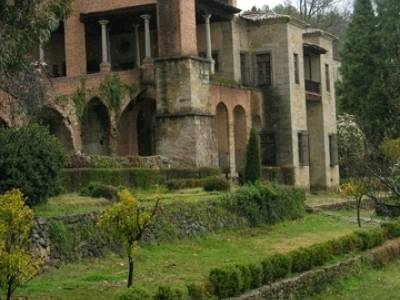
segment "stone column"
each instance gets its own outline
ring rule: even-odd
[[[145,36],[145,54],[144,63],[148,64],[152,63],[151,50],[151,46],[150,27],[150,20],[151,16],[149,15],[143,15],[140,17],[144,20]]]
[[[108,57],[108,48],[107,35],[108,37],[107,28],[107,24],[109,24],[109,21],[107,20],[100,20],[99,23],[101,24],[101,28],[102,48],[102,62],[100,66],[100,70],[103,72],[109,72],[111,69],[110,62],[109,64]]]
[[[40,42],[39,49],[39,62],[41,66],[43,66],[47,63],[45,63],[45,58],[44,47],[43,42]]]
[[[140,42],[139,29],[140,25],[138,24],[134,24],[135,34],[135,38],[136,56],[136,62],[135,60],[136,67],[140,67],[141,65],[141,61],[140,46]]]
[[[211,74],[214,74],[215,72],[215,61],[213,60],[212,53],[211,31],[210,24],[211,14],[206,14],[205,16],[204,14],[205,22],[206,42],[207,51],[206,52],[206,57],[209,61],[210,59],[211,65],[210,70]]]

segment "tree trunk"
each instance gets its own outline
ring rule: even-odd
[[[5,299],[10,300],[11,300],[12,296],[12,292],[13,278],[11,278],[13,277],[9,278],[8,283],[7,294],[7,298]]]
[[[361,225],[360,209],[361,210],[362,197],[360,197],[357,201],[357,219],[359,228],[363,227]]]
[[[134,261],[132,256],[130,255],[128,256],[129,264],[129,269],[128,284],[128,288],[132,286],[133,282],[134,266]]]

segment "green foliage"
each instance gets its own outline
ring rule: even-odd
[[[33,223],[33,214],[30,208],[26,206],[22,193],[18,190],[12,190],[0,196],[0,287],[8,291],[7,295],[7,299],[11,299],[11,297],[16,288],[32,278],[39,271],[39,261],[32,256],[29,247],[29,239],[31,230]]]
[[[149,292],[143,288],[139,287],[134,287],[130,288],[121,294],[118,299],[121,300],[153,300],[153,298]]]
[[[237,295],[241,292],[242,282],[240,271],[237,267],[228,267],[220,269],[212,269],[209,276],[209,280],[211,284],[214,294],[221,298],[225,298],[232,297]]]
[[[51,221],[49,224],[49,236],[52,243],[56,250],[61,256],[67,260],[72,260],[76,258],[75,245],[74,240],[76,237],[75,233],[70,230],[63,222],[57,221]]]
[[[260,148],[258,135],[257,130],[253,128],[250,133],[250,136],[246,152],[246,162],[244,174],[244,179],[245,183],[254,183],[260,179],[261,175],[261,167]]]
[[[220,177],[209,177],[205,179],[204,180],[203,185],[204,191],[210,192],[213,191],[229,191],[230,189],[230,185],[229,181],[224,178]]]
[[[154,297],[154,300],[184,300],[184,296],[182,291],[178,289],[172,289],[171,287],[163,286],[161,287],[159,287]]]
[[[168,189],[168,190],[172,191],[176,190],[185,189],[195,188],[202,187],[204,184],[204,180],[202,179],[171,179],[173,180],[168,180],[165,184]]]
[[[101,198],[105,198],[109,200],[115,200],[117,197],[118,189],[115,187],[110,185],[106,185],[93,182],[86,187],[81,191],[80,195],[86,197]]]
[[[261,262],[263,273],[263,279],[262,283],[264,284],[268,284],[272,282],[273,280],[273,266],[270,258],[268,257]]]
[[[31,125],[17,129],[0,129],[0,192],[5,192],[10,189],[17,188],[21,190],[27,198],[27,203],[31,206],[45,200],[50,196],[56,193],[63,164],[64,158],[64,153],[63,148],[54,136],[49,133],[47,128],[36,125]]]
[[[240,286],[240,291],[243,293],[251,288],[252,279],[251,274],[249,267],[250,266],[244,265],[238,265],[235,267],[239,270],[240,274],[240,281],[241,285]]]
[[[270,257],[270,261],[272,266],[272,279],[273,281],[287,277],[290,274],[291,270],[292,262],[292,258],[287,254],[276,254]]]
[[[210,300],[213,298],[209,295],[209,291],[202,285],[192,284],[188,284],[187,287],[189,298],[192,300]]]
[[[78,120],[82,120],[84,113],[86,103],[90,95],[90,91],[86,88],[86,80],[85,78],[81,78],[80,85],[71,97],[72,101],[74,104],[75,114],[78,119]]]
[[[400,237],[400,222],[387,222],[382,224],[382,227],[386,235],[389,239],[392,239]]]
[[[360,251],[371,249],[384,243],[384,235],[383,231],[380,227],[379,229],[375,229],[373,230],[356,232],[356,237],[357,235],[360,239],[361,243],[359,245],[359,250],[362,250]]]
[[[249,265],[249,269],[251,277],[251,288],[257,288],[261,286],[263,281],[263,269],[262,265],[256,264],[254,263]]]
[[[244,186],[227,196],[224,201],[226,206],[236,211],[248,219],[254,226],[262,224],[272,224],[287,219],[292,219],[300,217],[304,215],[304,209],[305,195],[304,191],[291,187],[282,186],[269,183],[257,183],[254,185]]]
[[[312,253],[309,249],[303,248],[301,248],[292,252],[291,251],[292,267],[292,271],[295,272],[303,272],[309,270],[313,267],[312,262]]]
[[[102,96],[106,99],[109,106],[115,113],[119,113],[121,103],[126,91],[126,88],[118,74],[112,74],[106,76],[103,81],[100,85],[100,92]]]

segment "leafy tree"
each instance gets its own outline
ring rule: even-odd
[[[44,92],[40,80],[40,73],[37,68],[31,65],[32,56],[39,48],[40,43],[48,40],[51,32],[55,30],[59,25],[60,20],[64,19],[68,15],[70,8],[70,0],[0,0],[0,34],[1,38],[0,49],[0,90],[5,91],[15,99],[19,100],[18,102],[29,114],[42,100]]]
[[[138,243],[146,231],[152,223],[158,210],[159,202],[159,198],[157,201],[151,212],[141,207],[136,198],[127,190],[123,190],[118,193],[118,202],[104,212],[101,216],[98,223],[101,228],[113,230],[118,240],[125,245],[128,257],[129,272],[128,279],[128,287],[131,287],[133,283],[134,269],[134,261],[135,253],[139,247]]]
[[[261,173],[260,148],[259,150],[259,140],[257,131],[253,128],[251,131],[246,153],[246,163],[245,167],[244,176],[245,183],[254,183],[260,179]]]
[[[64,162],[64,151],[56,137],[50,134],[47,128],[37,125],[32,125],[22,128],[0,129],[0,194],[15,188],[20,189],[28,198],[28,204],[32,206],[52,195],[57,191],[57,186],[58,182]]]
[[[0,287],[7,291],[6,299],[10,300],[16,288],[36,275],[39,269],[40,262],[32,256],[29,250],[29,240],[31,229],[33,222],[33,214],[30,208],[26,206],[22,193],[18,190],[12,190],[0,196]]]

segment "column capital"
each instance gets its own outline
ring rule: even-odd
[[[133,23],[133,25],[132,26],[136,29],[138,29],[141,25],[142,24]]]
[[[100,22],[99,23],[104,26],[110,23],[108,22],[110,21],[103,19],[98,21]]]
[[[150,20],[151,19],[151,15],[147,14],[142,15],[140,17],[144,20]]]
[[[206,21],[210,21],[210,20],[212,16],[212,14],[204,14],[203,17],[204,17]]]

